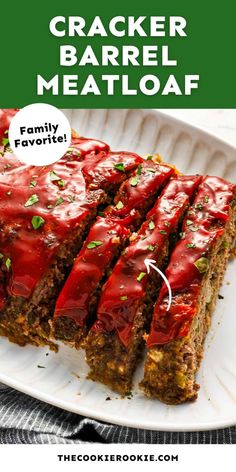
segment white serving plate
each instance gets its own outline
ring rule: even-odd
[[[45,348],[36,348],[29,346],[22,348],[10,343],[5,338],[0,338],[0,381],[27,394],[51,404],[82,415],[117,424],[146,429],[173,431],[191,431],[221,428],[236,424],[236,322],[235,309],[236,261],[229,264],[224,283],[220,292],[225,298],[218,301],[211,328],[206,340],[204,358],[197,378],[201,386],[198,399],[195,403],[176,406],[167,406],[159,402],[145,398],[138,390],[138,383],[142,376],[142,365],[138,369],[135,376],[135,385],[132,399],[121,399],[104,386],[85,379],[88,371],[84,358],[84,353],[62,346],[57,354],[50,352]],[[202,130],[170,117],[166,114],[157,111],[145,110],[65,110],[72,126],[83,135],[102,139],[108,142],[113,149],[135,151],[141,154],[159,152],[166,161],[174,164],[186,173],[208,173],[224,177],[236,182],[236,149]]]

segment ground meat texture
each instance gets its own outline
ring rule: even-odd
[[[194,203],[184,221],[183,226],[183,238],[177,245],[172,254],[166,273],[167,277],[172,288],[173,296],[171,308],[167,311],[166,287],[162,287],[156,304],[150,333],[147,343],[148,351],[145,365],[144,378],[140,386],[148,396],[155,397],[168,404],[175,404],[195,400],[197,396],[198,386],[195,379],[203,354],[204,341],[210,325],[218,294],[225,271],[236,232],[235,197],[235,187],[222,179],[207,176],[200,187]]]
[[[104,218],[99,217],[90,230],[88,237],[74,264],[71,272],[58,298],[55,310],[53,326],[56,339],[61,339],[78,348],[81,346],[91,324],[95,319],[96,309],[102,286],[128,239],[129,232],[127,228],[137,229],[144,216],[163,186],[174,173],[173,169],[166,165],[161,165],[151,161],[143,161],[132,174],[130,178],[123,183],[115,197],[115,205],[108,207],[103,213]]]
[[[38,344],[50,343],[50,323],[56,299],[73,263],[73,259],[79,251],[91,225],[96,217],[98,206],[110,202],[110,196],[104,192],[105,186],[108,192],[113,176],[116,182],[126,179],[126,173],[114,168],[114,163],[108,151],[99,152],[99,160],[96,153],[100,146],[99,142],[78,139],[61,160],[50,166],[44,167],[22,166],[11,153],[6,152],[3,157],[4,171],[1,175],[0,190],[1,227],[0,240],[1,266],[0,275],[2,283],[0,294],[0,315],[1,331],[20,344],[27,342]],[[87,177],[78,148],[82,152],[92,151],[84,157],[98,180],[100,173],[100,161],[107,167],[108,183],[104,174],[99,189],[96,182],[93,189],[91,175]],[[136,168],[142,159],[129,153],[121,153],[124,166],[127,160],[128,172]],[[118,162],[119,153],[115,153]]]
[[[87,333],[93,319],[102,282],[118,256],[130,233],[122,224],[98,216],[97,221],[92,226],[83,247],[75,260],[73,267],[59,296],[56,305],[54,315],[54,332],[56,339],[61,339],[66,341],[78,348]]]
[[[199,183],[202,178],[195,176],[184,176],[177,178],[173,178],[167,185],[135,237],[115,266],[113,272],[104,286],[97,313],[97,320],[90,331],[87,339],[86,352],[86,358],[91,369],[89,377],[106,384],[123,395],[130,391],[132,384],[132,375],[137,362],[142,344],[143,335],[148,324],[155,296],[160,284],[160,279],[156,272],[148,274],[145,262],[146,258],[155,259],[159,268],[163,269],[168,258],[170,234],[177,231],[179,223],[182,218]]]
[[[104,211],[104,215],[110,218],[114,221],[120,222],[134,231],[136,231],[145,217],[147,213],[153,205],[162,188],[175,173],[174,169],[164,164],[158,164],[151,160],[144,160],[132,174],[130,178],[123,182],[114,198],[114,204],[110,206]]]

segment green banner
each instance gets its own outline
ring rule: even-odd
[[[14,107],[21,107],[34,102],[44,102],[66,108],[236,108],[236,95],[235,91],[236,77],[235,57],[236,17],[236,4],[234,0],[226,0],[222,3],[201,0],[197,2],[169,0],[142,2],[122,0],[118,2],[96,1],[85,2],[56,0],[36,2],[14,2],[10,11],[10,4],[6,2],[1,6],[1,19],[2,65],[0,77],[0,106],[5,108]]]

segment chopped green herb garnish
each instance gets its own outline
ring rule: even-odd
[[[31,181],[29,187],[32,188],[36,186],[37,182],[35,181]]]
[[[193,226],[189,229],[193,232],[195,232],[200,228],[197,226]]]
[[[122,301],[124,301],[128,299],[128,296],[124,295],[125,296],[121,296],[120,299]]]
[[[38,196],[35,194],[33,194],[26,202],[24,206],[27,207],[31,206],[38,202],[39,200]]]
[[[144,272],[140,272],[140,273],[137,278],[137,281],[140,282],[141,282],[144,277],[146,276],[146,273]]]
[[[65,185],[65,181],[61,179],[57,181],[57,182],[60,187],[64,187]]]
[[[227,248],[228,247],[228,243],[225,241],[223,241],[222,246],[223,248]]]
[[[53,207],[52,203],[51,205],[50,203],[47,207],[48,209],[52,209]]]
[[[69,195],[68,198],[70,203],[73,203],[75,200],[75,196]]]
[[[96,248],[97,247],[103,244],[103,242],[98,240],[99,241],[91,241],[91,242],[87,244],[87,248],[90,249]]]
[[[9,139],[7,138],[2,138],[2,144],[3,146],[7,146],[9,143]]]
[[[98,214],[99,216],[104,217],[104,212],[103,211],[99,211]]]
[[[11,166],[10,164],[6,164],[5,166],[4,164],[4,169],[8,169],[12,167]]]
[[[205,203],[208,203],[209,201],[209,196],[207,195],[203,197],[205,198],[204,199]]]
[[[138,182],[138,178],[136,175],[134,178],[133,176],[130,180],[131,187],[132,186],[137,186]]]
[[[1,252],[0,254],[0,258],[1,260],[4,256]]]
[[[181,239],[184,239],[185,237],[185,232],[180,232],[179,235]]]
[[[9,258],[7,258],[5,262],[5,264],[8,272],[10,270],[11,264],[11,259]]]
[[[170,227],[170,222],[166,221],[164,222],[165,226]]]
[[[33,216],[31,221],[32,225],[35,230],[39,229],[45,222],[45,220],[41,217],[37,215]]]
[[[152,155],[148,155],[146,158],[146,160],[152,160],[153,156]]]
[[[193,224],[194,223],[190,220],[186,220],[186,225],[189,226]]]
[[[62,180],[60,178],[54,170],[53,170],[51,171],[50,172],[50,179],[52,182],[54,181],[58,181]]]
[[[199,203],[195,205],[195,208],[199,210],[202,210],[203,208],[203,204],[201,203]]]
[[[81,152],[74,148],[68,148],[67,153],[67,154],[71,154],[69,155],[73,154],[77,155],[79,157],[81,156]]]
[[[155,246],[151,245],[148,245],[147,248],[151,251],[153,252],[155,250]]]
[[[202,257],[200,258],[194,262],[194,264],[197,268],[200,273],[205,273],[207,271],[209,263],[207,258],[206,257]]]
[[[137,174],[140,175],[141,175],[142,171],[142,166],[143,165],[139,164],[137,170]]]
[[[155,173],[155,170],[151,168],[149,168],[146,169],[148,172]]]
[[[160,234],[166,235],[168,233],[164,230],[160,230]]]
[[[149,229],[152,230],[155,228],[155,225],[153,221],[150,221],[149,224]]]
[[[123,163],[116,163],[118,164],[114,164],[114,168],[117,170],[124,172],[125,172],[125,168]]]
[[[37,365],[37,367],[41,369],[45,368],[45,366]]]
[[[59,197],[56,202],[55,205],[56,206],[57,206],[63,203],[64,201],[65,200],[61,197]]]
[[[122,202],[120,201],[119,201],[116,206],[116,207],[118,210],[123,208],[124,206]]]
[[[194,243],[190,243],[185,245],[187,246],[185,247],[190,248],[194,248],[192,249],[196,248],[196,245]]]

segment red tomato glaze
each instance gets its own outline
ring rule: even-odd
[[[214,177],[206,177],[200,186],[193,205],[185,218],[183,225],[183,236],[176,246],[173,252],[168,266],[166,271],[166,275],[172,289],[173,297],[172,305],[167,313],[167,289],[164,283],[158,298],[155,309],[150,333],[147,344],[148,347],[159,344],[164,344],[176,339],[187,335],[193,318],[196,313],[198,296],[202,281],[208,265],[208,255],[215,241],[221,236],[224,231],[224,227],[229,217],[229,205],[235,193],[236,186],[229,183],[220,178]]]
[[[8,137],[8,133],[7,132],[9,128],[10,123],[14,115],[17,113],[18,109],[0,109],[0,145],[1,147],[3,137],[4,138],[6,138]]]
[[[111,220],[98,217],[98,219],[91,228],[88,236],[75,262],[71,272],[57,300],[54,317],[63,316],[67,316],[73,319],[80,326],[86,325],[86,320],[89,314],[89,307],[92,295],[116,255],[119,248],[124,242],[128,238],[129,232],[124,226]]]
[[[104,196],[103,188],[108,186],[101,167],[94,153],[98,145],[90,140],[85,146],[93,152],[86,156],[86,161],[90,166],[91,174],[93,171],[97,182],[101,176],[99,190],[96,183],[92,192],[89,187],[93,181],[90,175],[88,179],[83,167],[84,162],[79,159],[78,153],[69,151],[61,160],[50,166],[42,167],[27,166],[20,164],[11,152],[6,152],[0,159],[1,168],[0,187],[0,223],[2,230],[0,234],[1,279],[9,294],[28,298],[43,275],[50,265],[54,255],[58,248],[84,220],[99,203]],[[114,168],[114,163],[110,153],[102,152],[102,161],[105,165],[107,161],[107,174],[109,182],[126,178],[125,173]],[[141,160],[138,156],[127,153],[121,153],[121,159],[128,168],[135,168]],[[0,306],[4,305],[6,297],[2,292]],[[77,142],[79,149],[86,144],[84,139],[82,144]],[[116,152],[116,161],[120,155]]]
[[[174,173],[174,169],[166,165],[158,164],[155,163],[150,160],[146,161],[144,160],[138,167],[131,177],[122,184],[114,201],[115,205],[109,207],[104,211],[105,216],[108,216],[117,221],[122,221],[124,225],[131,226],[140,219],[140,212],[145,205],[146,201],[155,196],[161,188]]]
[[[103,290],[98,309],[98,320],[93,327],[92,330],[109,331],[116,330],[121,341],[126,346],[128,346],[134,319],[140,307],[140,303],[145,295],[146,288],[149,281],[152,276],[151,272],[148,276],[145,261],[146,258],[154,259],[158,262],[161,256],[163,247],[168,244],[168,240],[171,233],[176,231],[179,221],[184,211],[189,204],[189,200],[199,183],[201,178],[197,176],[181,176],[170,181],[164,189],[153,208],[147,215],[147,219],[140,229],[136,238],[125,251],[118,261],[111,275],[105,285]]]

